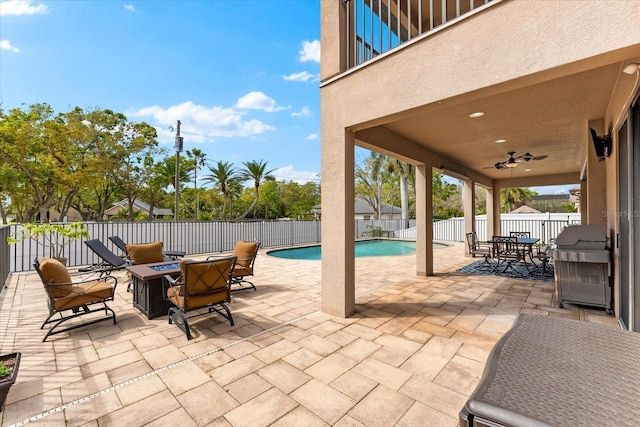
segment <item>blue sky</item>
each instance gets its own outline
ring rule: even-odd
[[[173,152],[175,133],[169,129],[180,119],[185,151],[197,147],[205,152],[210,163],[220,160],[241,166],[244,161],[265,160],[276,178],[288,180],[320,180],[320,104],[319,100],[320,22],[319,0],[95,1],[1,1],[0,5],[0,99],[3,109],[25,108],[34,103],[48,103],[58,112],[67,112],[75,107],[109,109],[124,113],[131,121],[144,121],[158,128],[158,141]]]
[[[320,25],[320,2],[316,0],[208,0],[142,1],[94,0],[16,1],[0,0],[0,101],[4,109],[25,108],[32,103],[48,103],[58,112],[66,112],[76,107],[109,109],[126,114],[130,120],[147,122],[157,128],[159,142],[173,153],[175,132],[170,130],[180,119],[185,151],[194,148],[204,151],[210,164],[216,161],[232,162],[238,168],[246,161],[265,160],[277,179],[320,182],[320,106],[319,97]],[[533,188],[541,194],[566,193],[570,186]],[[367,153],[359,148],[356,159],[361,160]]]

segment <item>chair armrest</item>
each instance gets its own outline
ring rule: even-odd
[[[117,284],[117,278],[108,274],[107,276],[103,276],[98,278],[89,278],[79,281],[68,282],[60,283],[46,283],[45,286],[72,286],[79,285],[87,283],[103,281],[107,282],[108,281],[113,281],[114,288]]]
[[[178,279],[181,279],[181,276],[177,278],[173,278],[172,276],[168,275],[164,275],[164,279],[170,284],[170,286],[182,285],[182,282]]]

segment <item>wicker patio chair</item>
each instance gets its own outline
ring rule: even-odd
[[[231,327],[235,324],[226,303],[230,302],[230,290],[232,279],[231,275],[237,258],[230,256],[202,261],[181,261],[181,276],[175,279],[168,275],[164,275],[164,282],[166,299],[173,305],[168,312],[168,320],[170,324],[174,323],[186,334],[188,341],[192,338],[189,326],[188,319],[214,311],[229,320]],[[208,311],[196,311],[208,307]],[[197,313],[189,316],[187,314],[194,311]]]
[[[57,260],[50,258],[44,258],[40,261],[35,259],[34,266],[40,277],[48,297],[48,303],[49,315],[41,326],[41,330],[47,325],[51,325],[43,340],[44,343],[50,335],[54,335],[91,324],[113,319],[113,323],[116,324],[116,314],[107,304],[108,301],[113,301],[117,284],[117,278],[110,276],[103,276],[97,279],[72,282],[71,275],[63,264]],[[104,317],[77,324],[61,329],[56,329],[67,320],[104,311]]]

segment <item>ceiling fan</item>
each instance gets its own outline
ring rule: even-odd
[[[542,160],[546,158],[546,155],[539,156],[535,156],[528,152],[522,155],[515,156],[516,152],[514,151],[508,151],[509,159],[505,161],[495,163],[493,167],[500,170],[506,168],[513,168],[517,167],[519,163],[523,162],[527,162],[531,160]]]

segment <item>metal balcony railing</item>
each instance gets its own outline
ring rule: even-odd
[[[348,41],[346,50],[347,60],[347,68],[351,68],[361,64],[381,54],[396,48],[404,43],[464,16],[491,2],[493,0],[344,0],[346,15]]]

